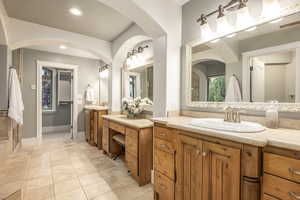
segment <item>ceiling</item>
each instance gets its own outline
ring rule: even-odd
[[[39,24],[63,30],[78,33],[108,41],[112,41],[133,24],[133,22],[113,9],[104,5],[96,0],[3,0],[8,16],[14,18]],[[79,9],[83,12],[82,16],[74,16],[69,13],[69,9],[74,7]]]

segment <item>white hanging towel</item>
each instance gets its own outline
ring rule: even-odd
[[[241,92],[239,84],[239,82],[234,74],[230,78],[229,82],[228,87],[226,90],[226,95],[225,102],[241,102],[242,100]]]
[[[24,106],[22,98],[21,88],[20,87],[20,83],[18,78],[17,73],[15,69],[10,69],[9,84],[9,105],[8,116],[12,119],[18,124],[22,125],[23,123],[23,116]]]
[[[87,86],[89,87],[86,89],[86,101],[90,102],[94,102],[95,101],[95,97],[93,88],[91,86]]]

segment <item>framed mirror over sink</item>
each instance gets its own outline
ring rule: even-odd
[[[239,108],[250,110],[263,111],[267,109],[270,105],[276,105],[279,111],[292,112],[300,111],[300,13],[297,12],[268,21],[260,22],[251,28],[244,29],[218,38],[213,38],[207,41],[199,40],[190,42],[185,45],[185,73],[184,78],[186,95],[185,96],[185,105],[188,107],[194,107],[214,109],[222,109],[229,105]]]

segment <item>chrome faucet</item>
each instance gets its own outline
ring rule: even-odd
[[[224,109],[225,113],[224,117],[224,121],[229,122],[239,123],[241,122],[240,115],[240,111],[238,109],[230,107],[229,105],[228,107],[227,107]]]

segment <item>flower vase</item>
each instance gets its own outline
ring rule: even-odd
[[[132,113],[128,113],[127,116],[128,119],[135,119],[136,117],[136,115]]]

